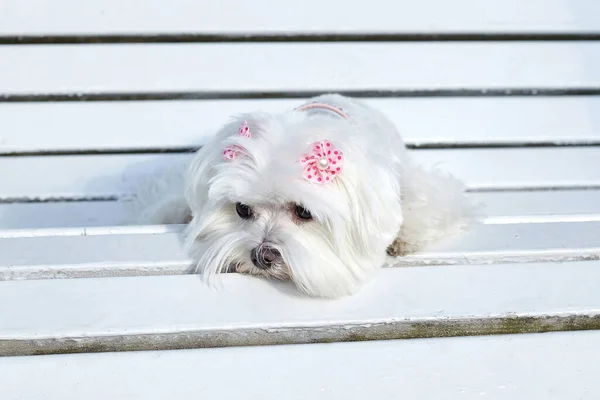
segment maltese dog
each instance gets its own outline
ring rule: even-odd
[[[200,149],[188,165],[176,168],[159,179],[152,179],[152,188],[138,194],[138,203],[143,205],[142,215],[145,223],[187,224],[185,234],[199,272],[209,279],[222,272],[238,272],[292,281],[299,290],[310,296],[334,298],[352,294],[381,267],[393,261],[393,257],[412,253],[441,238],[464,230],[471,222],[471,207],[465,196],[462,184],[452,177],[434,170],[428,171],[413,163],[396,128],[383,114],[361,102],[339,95],[331,94],[317,97],[294,110],[277,114],[255,112],[239,116],[225,126]]]

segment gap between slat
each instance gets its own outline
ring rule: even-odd
[[[100,202],[127,201],[131,199],[132,194],[125,194],[121,195],[99,196],[65,196],[57,197],[53,196],[41,197],[30,197],[26,196],[20,197],[0,197],[0,204],[17,204],[21,203],[25,204],[48,203],[81,202]],[[544,186],[540,185],[539,186],[531,185],[523,186],[489,187],[467,188],[466,193],[488,193],[497,192],[501,193],[518,192],[534,192],[557,191],[575,191],[600,190],[600,184],[587,184],[583,182],[580,184]]]
[[[26,196],[20,197],[0,197],[0,204],[15,204],[22,203],[26,204],[45,203],[54,203],[77,202],[101,202],[118,201],[126,199],[131,196],[127,195],[111,195],[107,196],[64,196],[30,197]]]
[[[262,99],[304,99],[317,96],[326,93],[338,93],[346,96],[360,98],[413,98],[436,97],[494,97],[517,96],[593,96],[600,95],[600,87],[578,88],[516,88],[488,89],[484,88],[470,89],[426,89],[404,90],[355,90],[335,89],[324,91],[284,91],[280,92],[268,91],[246,91],[242,92],[210,91],[135,92],[109,93],[65,93],[61,94],[53,93],[27,94],[0,94],[0,103],[7,102],[50,102],[95,101],[158,101],[181,100],[239,100]]]
[[[600,41],[600,32],[577,33],[571,32],[556,33],[548,32],[528,33],[524,32],[504,33],[500,32],[492,33],[473,32],[469,33],[362,33],[337,33],[327,32],[306,34],[281,32],[268,34],[243,33],[221,34],[186,33],[152,34],[117,34],[95,35],[10,35],[0,36],[0,45],[55,44],[127,44],[150,43],[223,43],[232,42],[257,43],[302,42],[306,43],[321,42],[466,42],[475,42],[488,41],[492,42],[531,41]]]
[[[600,138],[597,139],[592,138],[588,139],[575,139],[571,142],[566,140],[560,141],[547,141],[529,142],[525,141],[505,142],[474,143],[470,142],[448,142],[438,141],[434,143],[407,143],[406,148],[414,150],[422,149],[428,150],[466,149],[527,148],[570,147],[595,147],[600,146]],[[201,147],[182,146],[177,147],[135,147],[114,149],[110,148],[82,149],[56,150],[12,151],[0,151],[0,157],[54,156],[85,155],[109,155],[140,154],[176,154],[193,153],[199,150]]]

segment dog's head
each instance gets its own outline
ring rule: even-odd
[[[360,145],[353,130],[360,129],[347,119],[293,112],[274,115],[258,113],[244,115],[223,127],[219,133],[197,153],[189,171],[186,197],[194,218],[187,229],[188,236],[196,251],[199,270],[209,279],[222,272],[235,271],[282,279],[291,279],[301,291],[311,296],[337,297],[353,293],[385,260],[385,250],[397,233],[402,218],[398,193],[398,179],[388,161]]]

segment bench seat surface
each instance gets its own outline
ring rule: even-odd
[[[600,270],[600,3],[594,0],[454,0],[345,2],[308,0],[297,4],[227,0],[207,6],[192,0],[158,1],[4,0],[0,6],[0,364],[0,399],[145,399],[213,397],[351,399],[373,397],[384,399],[598,399],[599,395]],[[472,202],[483,205],[484,218],[473,230],[395,261],[355,296],[335,301],[304,298],[291,285],[227,273],[214,289],[203,282],[181,244],[181,226],[128,226],[135,183],[164,166],[186,161],[229,116],[254,110],[274,112],[296,108],[308,97],[330,91],[356,96],[385,113],[399,128],[415,160],[425,166],[437,166],[463,179]]]

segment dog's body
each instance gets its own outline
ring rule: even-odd
[[[463,193],[462,185],[453,178],[434,171],[426,171],[412,162],[397,129],[384,115],[360,102],[337,95],[324,95],[316,98],[299,109],[279,114],[252,113],[241,116],[223,127],[196,155],[184,176],[180,167],[153,184],[153,190],[140,192],[140,201],[145,204],[142,215],[147,223],[189,223],[186,233],[200,269],[207,277],[233,269],[240,272],[292,280],[300,290],[312,296],[337,297],[352,293],[386,262],[386,255],[397,256],[416,251],[440,238],[463,230],[471,220],[470,207]]]

